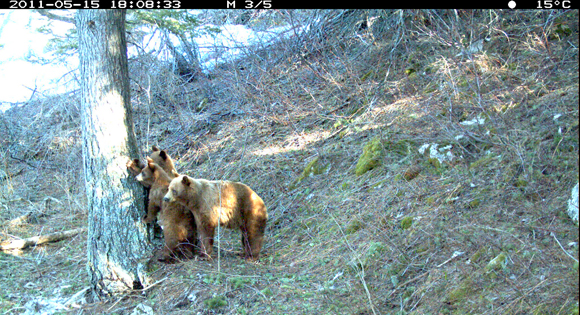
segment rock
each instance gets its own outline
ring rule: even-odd
[[[426,155],[430,163],[434,165],[435,167],[439,167],[442,163],[446,162],[450,162],[454,160],[455,156],[452,152],[453,146],[449,145],[439,148],[439,145],[435,143],[427,143],[423,145],[418,149],[420,154]]]
[[[142,303],[135,306],[131,315],[154,315],[155,313],[152,307]]]

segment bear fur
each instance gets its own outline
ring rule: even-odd
[[[193,214],[181,204],[175,203],[167,203],[162,200],[167,191],[172,178],[167,174],[163,168],[155,163],[153,159],[148,157],[148,164],[136,178],[141,183],[145,186],[150,188],[148,208],[148,212],[143,221],[146,223],[152,223],[156,217],[159,216],[158,221],[163,229],[165,243],[165,247],[163,251],[163,257],[159,260],[169,261],[180,252],[187,257],[193,253],[193,248],[197,238],[195,220]]]
[[[134,159],[129,161],[128,161],[126,165],[127,169],[132,176],[134,177],[139,175],[139,174],[145,166],[143,162],[139,159]]]
[[[261,251],[266,224],[268,217],[267,210],[262,199],[250,188],[242,183],[227,181],[210,181],[203,179],[194,179],[184,175],[180,175],[172,180],[167,193],[164,198],[164,202],[177,202],[193,212],[199,236],[203,258],[211,259],[214,233],[219,221],[220,225],[232,229],[239,228],[242,235],[241,239],[246,259],[257,260]]]
[[[167,154],[165,150],[160,150],[156,145],[152,146],[152,151],[153,151],[149,157],[153,160],[155,164],[159,165],[171,178],[177,177],[177,172],[174,165],[172,158]],[[137,177],[146,166],[140,159],[134,159],[127,162],[126,166],[130,174]],[[144,183],[145,187],[149,187],[151,186],[146,186]]]
[[[153,151],[149,157],[153,160],[155,164],[159,165],[169,176],[173,178],[176,177],[177,172],[172,159],[166,152],[165,150],[160,150],[156,145],[152,146],[152,151]]]
[[[172,179],[178,175],[174,166],[173,160],[164,150],[160,150],[155,144],[152,148],[152,154],[148,158],[152,159],[154,163],[162,167],[162,168],[167,174]],[[146,166],[140,159],[135,159],[127,162],[127,168],[130,174],[136,177],[141,173]],[[159,208],[149,208],[151,207],[147,206],[148,209],[154,209],[153,213],[148,211],[143,217],[142,220],[146,223],[150,223],[154,222],[157,217],[157,213],[159,212]],[[151,180],[146,181],[141,180],[140,183],[146,188],[147,192],[147,205],[149,204],[149,192],[151,185],[153,181]]]

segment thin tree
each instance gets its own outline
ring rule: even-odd
[[[126,12],[122,10],[79,10],[75,19],[79,37],[79,46],[82,100],[81,115],[85,180],[88,203],[88,238],[87,242],[88,262],[87,266],[93,288],[98,295],[108,296],[132,289],[140,289],[147,285],[147,277],[145,271],[147,255],[152,252],[152,246],[146,226],[140,222],[140,218],[144,212],[143,187],[129,177],[125,165],[129,158],[137,158],[138,152],[133,126],[130,101],[125,23]]]

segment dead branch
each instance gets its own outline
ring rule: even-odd
[[[46,216],[47,215],[41,212],[36,212],[32,211],[23,215],[9,221],[8,220],[8,225],[12,227],[20,226],[34,221],[42,217]]]
[[[34,246],[52,242],[57,242],[62,240],[76,235],[87,230],[84,228],[75,229],[61,232],[52,233],[45,235],[37,236],[29,238],[24,239],[12,240],[7,240],[0,243],[0,251],[11,250],[22,249],[26,248],[30,246]]]

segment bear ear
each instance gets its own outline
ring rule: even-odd
[[[183,185],[188,186],[190,186],[191,182],[191,181],[188,176],[184,175],[182,181]]]
[[[161,150],[159,156],[160,154],[160,156],[163,160],[167,160],[168,158],[168,157],[167,153],[163,150]]]
[[[157,152],[155,151],[159,151],[159,148],[155,145],[152,146],[152,151]]]
[[[154,160],[153,160],[149,157],[147,157],[148,166],[153,170],[155,169],[155,167]]]

